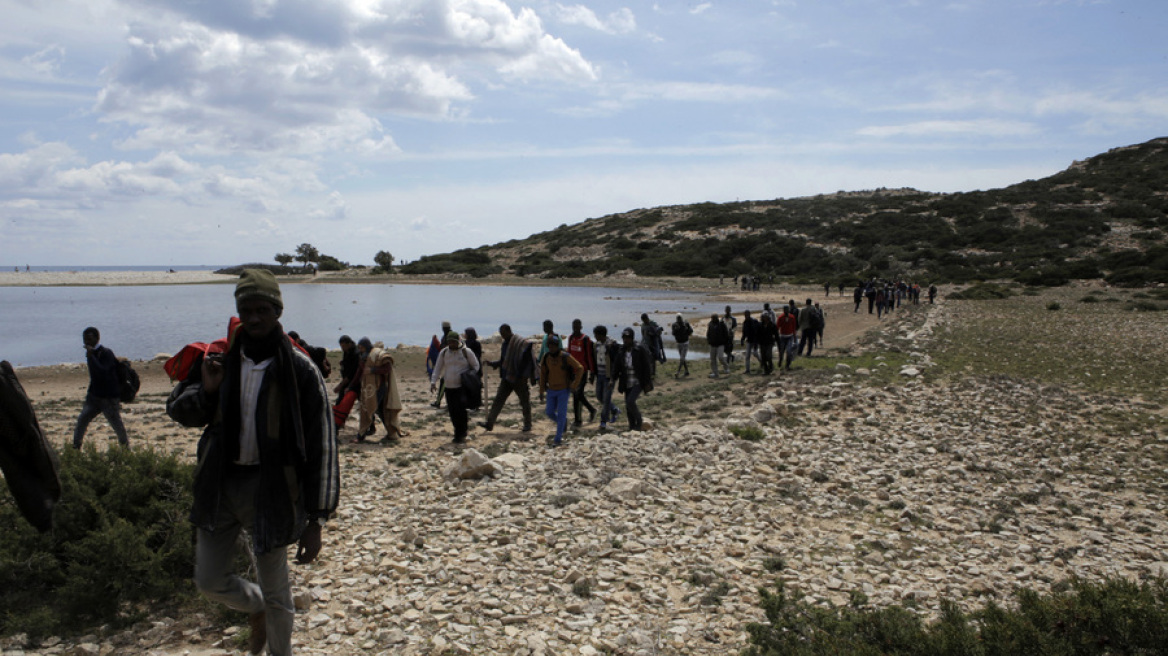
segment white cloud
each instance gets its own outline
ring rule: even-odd
[[[312,220],[317,220],[338,221],[346,219],[349,213],[349,208],[342,195],[336,191],[332,191],[327,198],[324,206],[313,210],[308,213],[308,218]]]
[[[1026,136],[1036,134],[1039,130],[1034,124],[1026,122],[989,119],[977,120],[943,120],[923,121],[899,125],[871,126],[857,130],[858,135],[878,138],[905,137],[925,137],[970,135],[974,136],[997,137]]]
[[[1145,122],[1151,118],[1162,125],[1168,118],[1168,95],[1137,94],[1119,99],[1103,93],[1083,90],[1054,92],[1045,95],[1035,103],[1035,111],[1039,116],[1065,114],[1080,114],[1088,116],[1094,120],[1127,124]]]
[[[609,14],[607,18],[603,20],[597,16],[593,10],[583,5],[574,5],[568,6],[557,4],[555,12],[557,20],[565,24],[582,26],[608,34],[629,34],[636,31],[636,21],[634,13],[629,8],[622,8]]]
[[[707,2],[705,3],[701,3],[693,7],[689,12],[694,15],[699,15],[707,11],[713,7],[712,3]]]
[[[37,73],[46,76],[55,75],[60,69],[62,61],[65,56],[65,48],[57,44],[53,44],[21,59],[21,63]]]
[[[399,149],[383,129],[379,116],[410,116],[443,120],[459,115],[454,108],[475,98],[467,80],[486,81],[491,75],[524,81],[591,82],[597,74],[580,53],[544,31],[534,11],[524,8],[515,13],[501,0],[382,0],[378,3],[352,0],[216,3],[190,3],[173,0],[161,5],[186,19],[140,20],[130,25],[126,56],[109,68],[96,107],[106,121],[128,125],[134,130],[120,145],[134,149],[166,148],[194,154],[253,153],[313,154],[339,149],[371,156],[393,154]]]

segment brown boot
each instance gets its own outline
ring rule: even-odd
[[[250,632],[248,643],[249,654],[260,654],[264,649],[267,643],[266,626],[266,611],[250,614],[248,620]]]

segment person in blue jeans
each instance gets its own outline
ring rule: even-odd
[[[570,355],[563,351],[560,336],[552,334],[547,337],[548,351],[540,362],[540,389],[546,399],[545,414],[557,424],[552,446],[561,446],[567,423],[568,402],[576,388],[581,385],[586,374],[583,366]]]
[[[608,337],[606,326],[598,325],[593,329],[595,344],[595,369],[594,373],[596,394],[601,407],[600,430],[605,431],[609,422],[615,422],[620,413],[619,409],[612,401],[614,386],[610,374],[613,370],[613,359],[619,346],[616,342]]]

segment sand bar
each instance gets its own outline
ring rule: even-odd
[[[64,271],[0,272],[0,286],[121,286],[213,283],[234,281],[236,276],[217,274],[210,271],[195,271],[187,270],[174,272],[160,271]]]

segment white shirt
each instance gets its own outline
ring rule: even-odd
[[[434,367],[431,380],[435,386],[440,378],[444,378],[446,389],[457,389],[461,387],[461,374],[467,370],[477,371],[479,364],[477,359],[473,352],[464,346],[452,352],[449,347],[443,348],[438,357]]]
[[[257,410],[260,390],[266,370],[274,360],[274,356],[258,363],[242,355],[240,371],[240,415],[241,419],[240,436],[240,452],[236,465],[256,465],[260,463],[255,415]]]

